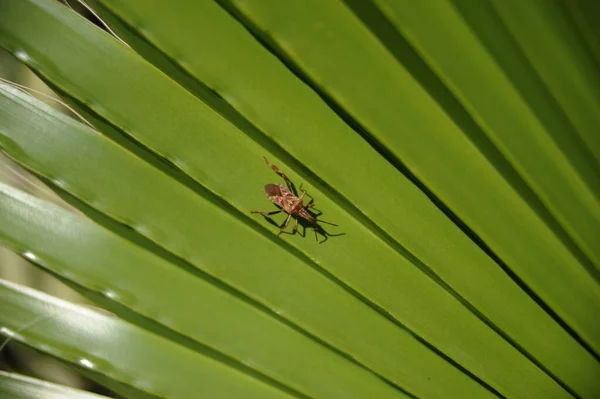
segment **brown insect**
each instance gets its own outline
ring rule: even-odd
[[[284,212],[289,215],[278,233],[278,237],[283,232],[288,225],[293,216],[296,220],[291,234],[295,234],[298,230],[299,218],[300,217],[306,220],[311,224],[314,231],[316,240],[318,241],[317,231],[318,229],[317,220],[312,214],[308,212],[308,208],[312,208],[315,204],[311,202],[305,206],[303,202],[306,191],[302,190],[302,184],[299,189],[303,192],[299,197],[294,194],[291,181],[287,177],[278,167],[269,163],[265,156],[263,157],[267,165],[277,174],[282,177],[286,185],[278,184],[267,184],[265,187],[266,194],[269,200],[281,208],[275,211],[268,212],[256,210],[251,212],[260,214],[264,216],[268,216]],[[320,219],[319,222],[337,226],[337,225]]]

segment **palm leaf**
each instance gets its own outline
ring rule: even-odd
[[[0,371],[0,397],[5,398],[37,399],[42,397],[48,399],[101,399],[106,397],[89,393],[84,391],[68,388],[32,378],[22,376],[17,374]]]
[[[127,396],[148,397],[146,392],[154,393],[159,397],[192,397],[199,395],[214,397],[285,398],[290,396],[254,379],[236,376],[238,372],[217,361],[208,358],[118,319],[50,297],[39,292],[5,282],[0,285],[1,307],[5,332],[22,342],[79,366],[90,370],[114,381],[140,391],[141,393]],[[39,321],[23,332],[18,332],[16,328],[33,320]]]
[[[93,1],[94,6],[136,53],[56,2],[44,0],[0,0],[0,45],[21,59],[104,134],[100,134],[5,86],[0,90],[0,145],[8,156],[30,170],[101,226],[3,187],[0,197],[5,228],[0,228],[0,239],[121,317],[159,339],[170,359],[177,353],[215,377],[208,389],[236,389],[300,397],[386,397],[390,396],[459,397],[510,396],[541,397],[594,396],[598,391],[600,337],[597,240],[600,222],[597,143],[592,127],[598,126],[597,70],[569,19],[541,1],[528,7],[482,2],[470,7],[462,2],[414,5],[400,1],[356,2],[201,2]],[[268,206],[260,187],[279,178],[261,161],[264,156],[306,189],[326,219],[341,226],[320,228],[321,245],[308,235],[277,235],[270,221],[248,213]],[[109,365],[115,373],[100,373],[105,383],[138,387],[125,368]],[[529,42],[545,32],[561,32],[554,47],[538,48]],[[186,397],[186,393],[151,380],[151,395]],[[191,376],[170,366],[160,369],[180,381]],[[580,92],[563,83],[566,71],[582,86]],[[540,20],[525,29],[515,12]],[[38,307],[38,295],[26,292],[22,300]],[[71,343],[47,337],[49,348]],[[1,321],[16,329],[19,321],[8,316]],[[461,42],[461,55],[451,52],[453,40]],[[25,341],[35,347],[38,337]]]

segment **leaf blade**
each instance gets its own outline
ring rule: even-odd
[[[244,23],[258,35],[267,35],[277,42],[276,52],[290,54],[308,79],[320,82],[326,89],[324,94],[348,113],[391,151],[390,162],[405,164],[432,193],[449,207],[520,279],[570,327],[572,332],[598,354],[600,345],[597,341],[599,325],[589,312],[597,303],[598,287],[573,255],[469,140],[451,118],[402,66],[372,37],[365,33],[366,29],[357,19],[338,5],[311,4],[311,10],[319,9],[319,13],[309,12],[307,2],[292,10],[283,8],[275,2],[268,4],[246,1],[221,1],[240,15]],[[345,31],[330,32],[330,36],[322,36],[315,21],[317,16],[329,20],[343,20]],[[362,76],[384,76],[382,80],[370,80],[358,87],[354,84]],[[463,187],[477,187],[486,198],[485,203]],[[283,15],[301,21],[292,25]],[[359,61],[353,63],[341,62],[352,57]],[[308,43],[319,42],[321,46],[313,47]],[[398,109],[395,104],[404,105]]]
[[[0,371],[0,397],[5,398],[36,399],[43,397],[49,399],[100,399],[107,397],[98,395],[72,388],[25,376],[18,374]]]
[[[186,237],[195,237],[194,247],[203,257],[193,262],[225,284],[237,289],[273,310],[278,310],[285,318],[339,348],[377,372],[410,391],[423,391],[435,395],[440,389],[428,383],[432,370],[440,370],[435,373],[444,389],[484,395],[485,391],[480,386],[432,352],[409,334],[388,321],[337,286],[297,260],[280,251],[276,257],[279,262],[272,264],[265,262],[277,249],[256,239],[233,218],[216,209],[182,186],[164,177],[160,173],[101,136],[56,114],[47,114],[48,110],[38,103],[38,116],[45,121],[41,124],[27,112],[27,117],[16,119],[15,114],[5,113],[0,123],[16,124],[9,128],[5,125],[0,128],[5,150],[41,174],[60,179],[63,189],[71,191],[92,205],[135,218],[137,214],[151,215],[155,221],[165,212],[165,220],[179,220],[177,228]],[[244,240],[237,246],[248,245],[246,249],[235,255],[240,257],[238,261],[229,256],[226,263],[220,246],[215,246],[215,240],[220,234],[228,245],[232,233]],[[97,201],[89,201],[86,185],[90,187],[102,187],[105,194],[112,192],[118,194],[107,208]],[[148,188],[147,182],[151,182],[152,191],[140,197],[146,198],[143,206],[135,199],[123,210],[123,204],[117,200],[126,189],[132,191],[124,197],[136,198]],[[201,228],[193,220],[200,220],[216,227],[211,231],[185,234],[186,225]],[[77,148],[78,167],[72,169],[68,154],[73,152],[73,148]],[[173,217],[168,210],[175,203],[182,217]],[[163,204],[153,210],[148,206],[158,199]],[[17,108],[5,101],[2,110],[13,110]],[[53,126],[43,133],[34,126]],[[116,173],[125,179],[121,182],[111,179]],[[199,213],[204,206],[209,206],[207,213]],[[115,184],[119,186],[119,190],[107,190]],[[400,360],[411,358],[410,364]],[[96,167],[99,163],[105,165],[101,168]]]
[[[0,241],[17,253],[26,254],[26,258],[68,282],[95,302],[140,326],[188,348],[217,360],[235,369],[301,398],[322,396],[346,398],[354,395],[367,397],[392,398],[406,397],[364,369],[338,355],[289,326],[217,287],[210,281],[203,280],[99,227],[90,221],[24,194],[7,186],[0,185]]]
[[[197,354],[121,321],[80,306],[74,305],[28,288],[0,280],[0,306],[2,310],[0,318],[4,334],[9,334],[11,338],[69,362],[91,370],[146,392],[153,392],[159,396],[178,397],[183,398],[200,393],[220,397],[231,395],[245,395],[249,397],[261,397],[284,398],[288,396],[254,380],[234,377],[235,373]],[[18,331],[27,323],[31,324],[24,331]],[[147,351],[147,347],[153,347],[154,351]],[[39,320],[32,324],[32,320]]]

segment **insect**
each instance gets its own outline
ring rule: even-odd
[[[302,184],[299,189],[303,192],[299,197],[294,194],[291,181],[287,177],[277,166],[269,163],[265,156],[263,157],[267,165],[284,180],[285,186],[281,184],[269,184],[265,185],[265,191],[269,200],[282,209],[269,212],[256,210],[250,212],[260,214],[264,216],[268,216],[284,212],[288,214],[288,217],[278,232],[278,236],[283,232],[288,225],[293,216],[296,220],[291,234],[295,234],[298,230],[299,218],[303,218],[311,224],[314,231],[316,240],[318,241],[317,230],[318,230],[317,219],[307,210],[316,204],[312,202],[304,206],[303,199],[307,192],[302,189]],[[320,219],[319,222],[337,226],[337,225]]]

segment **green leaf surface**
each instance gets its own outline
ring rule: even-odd
[[[451,286],[520,345],[562,379],[577,386],[584,392],[594,392],[595,388],[585,381],[592,381],[570,366],[571,353],[581,351],[576,344],[512,283],[494,263],[450,226],[448,220],[435,210],[424,196],[415,194],[411,183],[391,171],[379,156],[368,158],[370,175],[386,176],[385,181],[395,182],[383,188],[376,186],[381,180],[363,176],[363,163],[344,163],[342,167],[331,163],[330,159],[352,158],[351,147],[361,159],[374,153],[347,125],[342,124],[319,98],[223,11],[213,3],[179,1],[177,8],[164,3],[129,0],[106,0],[96,7],[126,41],[137,51],[207,102],[211,102],[210,92],[215,92],[230,103],[232,108],[222,111],[232,120],[237,111],[271,138],[289,154],[295,154],[343,193],[358,207],[395,239],[428,264]],[[556,330],[556,336],[544,342],[537,333],[527,334],[543,326],[545,331]],[[581,352],[582,357],[587,359],[584,370],[589,371],[596,368],[597,362],[590,356]],[[568,345],[572,350],[562,352],[564,358],[554,350],[548,349]],[[318,157],[319,142],[327,151],[327,156]],[[498,301],[496,297],[510,297],[513,305]],[[425,245],[424,236],[436,242],[437,246]],[[246,60],[252,60],[251,64],[241,69],[237,67]],[[198,90],[198,82],[211,90]],[[197,37],[209,37],[213,40],[198,41]],[[480,283],[475,286],[469,282],[474,279]],[[558,344],[558,336],[562,336],[563,343]],[[184,60],[177,54],[188,54]],[[344,174],[353,176],[351,182]],[[565,190],[568,199],[571,192]],[[331,146],[332,141],[340,144]]]
[[[595,351],[600,352],[600,323],[595,310],[599,304],[600,287],[569,249],[508,181],[472,140],[469,128],[461,129],[464,119],[461,108],[435,85],[421,76],[417,80],[412,71],[399,62],[350,10],[335,2],[308,1],[288,3],[235,0],[224,1],[249,28],[273,46],[274,51],[301,71],[322,94],[331,100],[366,131],[369,136],[387,152],[388,159],[399,167],[404,165],[441,201],[471,229],[515,274]],[[409,59],[416,56],[409,46],[403,56]],[[323,31],[333,22],[337,29]],[[378,78],[364,80],[365,75]]]
[[[537,70],[530,68],[522,54],[537,55],[533,48],[523,51],[512,42],[500,23],[495,24],[481,17],[484,13],[465,3],[472,13],[479,16],[477,28],[487,27],[479,32],[483,39],[477,36],[465,22],[462,15],[450,5],[434,7],[432,3],[423,3],[415,7],[410,1],[394,0],[381,0],[379,4],[400,33],[405,36],[452,91],[482,129],[482,133],[493,142],[574,240],[576,245],[588,255],[596,269],[600,271],[600,249],[598,238],[600,227],[600,164],[589,156],[589,150],[581,140],[578,132],[592,132],[595,126],[600,126],[600,97],[595,101],[591,94],[580,91],[552,97],[537,75]],[[547,59],[541,62],[553,76],[552,81],[574,88],[580,86],[591,87],[588,76],[595,76],[584,69],[579,73],[577,57],[555,57],[562,60],[567,60],[577,65],[559,65]],[[591,120],[576,131],[562,112],[570,110],[561,103],[573,105],[573,109],[586,113]],[[505,18],[520,27],[535,27],[535,22],[552,20],[516,11],[521,17]],[[577,85],[562,78],[566,76],[584,81]],[[564,30],[556,29],[560,37],[569,37]],[[428,18],[434,21],[432,26],[421,23]],[[529,34],[538,43],[544,42],[533,34]],[[484,38],[494,38],[494,42],[486,42]],[[556,40],[548,47],[557,48]],[[508,2],[498,2],[509,9]],[[526,25],[520,18],[533,22]],[[482,1],[480,8],[486,10]],[[536,45],[536,50],[545,47]]]
[[[494,10],[514,40],[514,47],[519,49],[545,84],[552,97],[560,107],[556,112],[562,112],[577,131],[573,138],[581,137],[595,157],[596,172],[600,161],[600,137],[595,132],[600,124],[600,75],[598,71],[599,66],[594,61],[581,38],[580,34],[566,13],[566,9],[571,2],[558,0],[538,0],[527,2],[509,2],[490,0]],[[594,2],[590,2],[590,13],[598,15],[598,7]],[[537,155],[532,152],[532,159]],[[572,1],[574,6],[578,1]],[[572,150],[563,147],[565,151]],[[596,189],[598,188],[596,175]]]
[[[107,397],[52,383],[18,374],[0,371],[0,398],[5,399],[99,399],[107,399]]]
[[[312,294],[313,290],[308,290],[297,296],[295,301],[293,296],[282,292],[281,278],[277,279],[279,286],[274,290],[263,277],[265,274],[271,277],[278,272],[273,272],[261,274],[255,266],[253,276],[243,275],[239,272],[235,273],[230,264],[262,264],[265,268],[265,259],[274,257],[272,246],[262,245],[262,254],[259,248],[264,241],[248,239],[235,232],[243,226],[236,224],[228,223],[215,218],[218,214],[208,211],[198,214],[197,220],[202,220],[213,227],[209,237],[213,240],[220,235],[224,243],[229,243],[232,237],[238,237],[238,250],[234,252],[229,251],[226,255],[215,245],[201,247],[197,244],[193,246],[189,244],[189,237],[201,238],[201,234],[206,234],[210,231],[199,232],[197,223],[192,225],[194,218],[188,217],[194,214],[191,208],[185,209],[181,204],[175,209],[171,210],[178,213],[170,215],[165,211],[173,202],[173,198],[166,202],[164,196],[162,203],[149,212],[139,207],[138,201],[131,201],[136,196],[144,197],[147,205],[152,197],[154,202],[160,201],[161,197],[154,194],[142,195],[142,188],[148,189],[148,185],[134,189],[131,182],[135,179],[140,183],[144,181],[153,182],[153,189],[166,195],[174,190],[180,190],[179,186],[165,189],[158,189],[157,178],[150,174],[145,178],[141,178],[137,170],[128,178],[125,172],[126,168],[121,166],[115,161],[109,161],[122,177],[121,185],[126,184],[133,194],[125,196],[131,200],[127,209],[116,199],[123,195],[123,187],[113,191],[118,197],[113,197],[111,204],[104,204],[94,197],[106,196],[105,192],[90,193],[85,190],[96,190],[98,178],[90,180],[88,175],[82,182],[72,183],[70,178],[66,177],[67,170],[58,173],[54,171],[49,174],[54,176],[61,175],[59,184],[64,189],[71,192],[95,208],[113,215],[117,214],[118,219],[133,227],[137,231],[147,236],[156,242],[160,242],[171,251],[197,265],[206,265],[205,268],[227,265],[229,276],[221,270],[216,275],[214,270],[208,272],[225,282],[234,281],[233,285],[242,286],[247,295],[257,297],[266,292],[273,296],[273,291],[278,294],[277,301],[268,304],[269,307],[283,313],[290,319],[328,342],[361,361],[371,368],[396,384],[404,387],[406,383],[401,377],[397,359],[400,354],[405,355],[405,350],[400,351],[399,339],[403,337],[404,341],[411,342],[415,350],[428,353],[421,343],[410,336],[415,332],[408,333],[399,329],[366,307],[362,307],[357,303],[356,308],[361,309],[365,316],[360,318],[359,331],[362,333],[354,335],[354,341],[350,347],[339,342],[345,323],[338,322],[336,326],[338,332],[336,336],[332,333],[332,329],[324,330],[322,325],[315,326],[314,321],[306,326],[305,320],[299,321],[297,314],[300,310],[305,313],[308,292]],[[333,245],[316,247],[311,243],[315,249],[311,251],[311,255],[317,254],[329,261],[327,265],[331,268],[336,267],[333,271],[343,273],[349,287],[356,286],[358,291],[366,291],[365,296],[375,297],[379,306],[390,308],[389,312],[412,330],[416,329],[416,333],[423,336],[426,341],[434,340],[433,345],[447,355],[457,358],[458,363],[481,379],[490,371],[484,371],[480,364],[488,359],[490,351],[494,351],[497,355],[490,366],[496,369],[497,376],[493,377],[496,381],[484,381],[492,386],[496,385],[495,389],[515,389],[513,375],[506,372],[506,368],[498,365],[499,359],[503,359],[509,364],[520,364],[523,369],[523,375],[530,375],[529,382],[533,380],[539,381],[539,390],[561,390],[558,385],[547,376],[526,358],[520,354],[494,332],[487,327],[450,295],[421,272],[388,247],[379,242],[358,226],[355,230],[351,230],[352,224],[356,226],[357,222],[340,211],[340,216],[333,219],[346,227],[348,236],[334,242],[348,246],[344,249],[338,247],[332,251]],[[224,151],[226,146],[229,154],[233,153],[239,162],[244,154],[243,147],[256,148],[255,144],[245,136],[228,136],[220,135]],[[348,304],[336,306],[334,302],[325,295],[320,298],[313,294],[310,299],[315,303],[313,309],[319,309],[321,314],[325,308],[323,304],[327,303],[328,314],[338,314],[339,309],[347,308]],[[367,352],[364,348],[360,353],[355,347],[359,344],[364,347],[364,336],[383,335],[386,339],[373,339],[381,344],[380,354],[375,354],[372,349]],[[286,275],[290,290],[297,290],[298,282],[311,276],[305,266],[304,270],[298,269],[298,276],[306,275],[307,277],[295,277],[288,271]],[[461,324],[468,327],[469,334],[465,334],[463,330],[457,329],[452,330],[439,328],[453,321],[458,319],[462,320]],[[57,161],[62,158],[55,155],[47,161],[54,163],[53,168],[69,169],[75,173],[82,171],[81,163],[76,171],[66,165],[63,158],[58,166]],[[327,290],[323,289],[323,293],[336,292],[344,299],[339,299],[340,303],[349,302],[355,300],[349,297],[345,299],[345,293],[339,288],[333,286]],[[472,354],[465,357],[465,349],[473,347],[472,342],[482,342],[478,347],[478,360],[474,360]],[[202,142],[192,146],[184,140],[179,140],[184,146],[178,149],[177,154],[192,148],[206,149]],[[213,127],[220,126],[228,132],[234,126],[227,124],[217,125],[217,115],[213,113],[205,113],[205,118],[211,118],[215,121]],[[369,253],[362,251],[360,245],[370,246],[369,241],[373,242],[372,246],[377,249]],[[190,225],[193,230],[188,232],[180,220],[186,215]],[[102,180],[106,181],[114,176],[109,169],[104,168],[101,172],[106,174]],[[94,164],[93,158],[99,159],[97,154],[95,157],[84,156],[80,150],[78,158],[85,158],[90,164]],[[457,340],[462,343],[464,350],[457,350],[455,345],[449,343]],[[235,141],[242,141],[246,146],[240,146],[238,151],[233,151]],[[364,274],[364,264],[371,264],[371,274]],[[164,81],[165,89],[176,90],[177,86],[169,86],[169,81]],[[175,93],[166,93],[160,97],[171,98],[176,97]],[[399,348],[396,356],[388,349],[395,346]],[[180,92],[179,97],[183,100],[194,98],[185,97],[186,92]],[[409,267],[402,268],[398,267],[398,262],[406,262]],[[41,154],[29,157],[39,163]],[[284,263],[298,263],[297,259],[290,257],[290,262],[283,260]],[[196,119],[202,109],[198,107],[200,111],[188,116]],[[287,309],[293,307],[303,306],[293,313]],[[186,102],[188,107],[201,104],[197,102]],[[410,308],[404,306],[410,299],[414,306]],[[376,320],[380,328],[374,328],[371,319]],[[46,148],[43,152],[50,158],[51,151]],[[82,190],[78,189],[81,184],[88,184],[87,188]],[[207,155],[198,154],[197,159],[206,159]],[[319,194],[308,186],[309,191],[315,196]],[[148,118],[140,118],[139,122],[146,124]],[[170,226],[170,232],[165,235],[165,226]],[[37,171],[48,178],[49,172]],[[206,123],[206,120],[197,119],[197,124]],[[163,225],[158,228],[160,218],[164,218]],[[249,181],[255,180],[257,176],[248,176]],[[439,327],[431,326],[432,321],[437,323]],[[470,386],[471,382],[465,380],[465,386]],[[214,141],[218,141],[212,136],[205,136]],[[178,235],[180,239],[174,241],[174,235]],[[146,69],[147,73],[153,73],[154,70]],[[237,170],[235,175],[239,176],[241,170]],[[152,88],[161,88],[156,83]],[[348,311],[348,316],[357,313]],[[194,257],[201,257],[202,260],[195,260]],[[135,75],[140,79],[139,70]],[[119,71],[119,76],[123,76],[123,71]],[[253,153],[258,153],[259,149],[254,149]],[[275,267],[282,268],[276,264],[270,264]],[[137,68],[143,71],[140,63]],[[151,136],[158,139],[165,140],[157,136]],[[287,258],[277,257],[280,261]],[[181,130],[177,139],[181,139]],[[348,220],[344,224],[344,215]],[[304,240],[302,244],[306,245],[308,241]],[[218,159],[223,162],[224,156]],[[399,336],[393,340],[391,336]],[[503,384],[508,388],[500,388]],[[415,390],[407,388],[411,393]],[[206,236],[205,243],[210,239]],[[148,216],[153,215],[152,221]],[[130,54],[125,51],[124,56]],[[69,146],[73,143],[70,139]],[[166,145],[163,141],[160,145]],[[225,154],[222,150],[219,154]],[[48,180],[56,180],[55,177]],[[91,182],[96,183],[92,187]],[[66,186],[72,187],[67,190]],[[172,140],[172,144],[177,142]],[[248,159],[248,164],[252,161]],[[251,188],[249,192],[255,190]],[[353,269],[348,268],[353,265]],[[57,143],[56,139],[52,142]]]
[[[244,365],[227,363],[287,392],[317,397],[346,392],[303,369],[319,356],[334,369],[338,380],[353,380],[351,391],[377,389],[390,395],[402,394],[335,352],[340,352],[408,393],[421,397],[540,397],[595,396],[599,363],[577,340],[598,351],[600,290],[593,278],[597,205],[592,150],[571,133],[585,125],[563,123],[565,118],[539,115],[562,108],[542,97],[541,83],[522,100],[513,74],[502,75],[508,64],[490,59],[477,40],[465,41],[492,83],[472,81],[452,68],[461,66],[453,57],[431,59],[442,40],[427,42],[455,24],[471,40],[456,11],[443,6],[429,13],[425,4],[410,9],[401,25],[394,18],[394,1],[382,6],[390,21],[372,3],[304,2],[221,2],[232,16],[216,3],[179,0],[173,3],[126,0],[96,0],[91,3],[148,62],[61,5],[45,0],[0,0],[0,44],[17,56],[81,111],[101,132],[126,150],[87,128],[61,117],[13,90],[1,88],[0,145],[9,156],[38,175],[96,221],[140,246],[135,246],[95,226],[118,247],[126,248],[111,268],[99,271],[110,258],[87,259],[82,254],[102,247],[54,248],[43,237],[57,235],[39,224],[4,232],[20,252],[35,247],[53,261],[41,265],[126,319],[202,353],[200,343]],[[263,155],[306,189],[326,218],[340,227],[321,226],[321,245],[310,234],[275,237],[273,225],[248,211],[270,207],[260,187],[281,180],[261,161]],[[392,23],[409,30],[413,18],[440,22],[441,26],[407,37],[426,63],[412,49],[399,58],[393,47],[404,40]],[[219,323],[194,319],[194,307],[180,308],[176,304],[193,302],[202,293],[205,303],[221,303]],[[281,343],[281,347],[299,354],[296,370],[273,352],[258,353],[263,339]],[[256,327],[254,346],[246,349],[231,329],[237,317]],[[124,272],[127,283],[116,284],[109,273],[132,263],[132,256],[147,260]],[[479,247],[445,214],[453,212],[478,235]],[[506,134],[506,111],[527,137],[521,149],[517,131]],[[148,297],[144,282],[158,291],[173,293],[168,301]],[[485,100],[485,85],[505,102],[502,109]],[[373,19],[355,17],[349,8],[373,11]],[[542,173],[545,166],[559,174],[555,185]],[[582,110],[579,121],[594,121]],[[169,288],[171,272],[180,282]],[[388,29],[386,37],[373,21]],[[116,301],[105,294],[120,293]]]
[[[366,370],[280,321],[273,318],[231,294],[202,279],[106,230],[84,218],[0,184],[0,241],[29,260],[56,275],[77,285],[80,290],[105,308],[130,321],[174,341],[299,397],[349,398],[354,397],[401,398],[406,396]],[[437,376],[431,375],[431,381],[437,381]],[[407,378],[412,373],[406,368]]]
[[[587,49],[595,61],[597,66],[600,67],[600,30],[597,25],[596,21],[596,17],[600,12],[600,6],[597,2],[585,0],[575,0],[562,3],[566,13],[570,16],[572,21],[580,35],[580,40],[585,44]]]
[[[65,190],[72,192],[97,209],[108,209],[133,218],[145,218],[149,224],[177,221],[177,225],[170,228],[182,238],[188,237],[192,252],[184,258],[226,284],[240,289],[246,296],[266,305],[276,313],[297,324],[410,391],[438,392],[440,386],[447,390],[468,391],[477,396],[486,394],[482,387],[431,351],[406,331],[392,323],[298,258],[290,254],[215,205],[120,148],[99,134],[50,110],[37,102],[37,111],[33,114],[27,108],[22,95],[4,91],[2,111],[0,132],[3,146],[10,155]],[[143,227],[129,223],[137,231],[146,234],[157,228]],[[436,387],[428,383],[434,374],[441,379]],[[77,160],[68,159],[76,147]],[[208,231],[196,220],[212,227]],[[103,200],[90,200],[101,193]],[[102,187],[102,193],[93,191],[94,187]],[[175,241],[180,246],[189,241]],[[227,250],[234,243],[236,251]],[[113,179],[118,174],[122,179]]]
[[[181,398],[201,397],[222,398],[238,397],[255,398],[286,398],[290,396],[211,359],[122,321],[81,306],[74,305],[34,290],[5,281],[0,281],[0,324],[3,334],[45,353],[134,387],[140,391],[154,394],[160,397]]]

